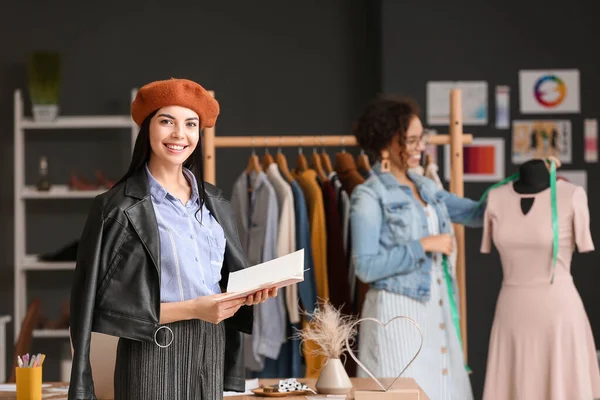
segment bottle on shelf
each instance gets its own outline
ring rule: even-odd
[[[48,174],[48,165],[47,158],[43,156],[40,158],[40,162],[39,177],[37,185],[37,191],[50,191],[51,185]]]

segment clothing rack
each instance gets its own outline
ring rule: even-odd
[[[204,139],[203,145],[204,159],[204,175],[206,182],[216,184],[216,148],[295,147],[333,147],[358,146],[355,137],[351,135],[327,135],[281,136],[229,136],[217,137],[215,133],[215,127],[205,128],[203,133]],[[435,145],[450,145],[450,191],[460,197],[464,197],[463,145],[472,143],[473,135],[463,133],[461,89],[452,89],[450,95],[450,117],[449,134],[438,134],[431,137],[429,143]],[[467,359],[467,329],[466,296],[465,252],[464,233],[464,225],[454,225],[457,248],[456,272],[459,291],[461,333],[462,337],[465,360]],[[209,92],[214,98],[214,91]]]

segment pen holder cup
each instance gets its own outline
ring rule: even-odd
[[[42,367],[22,368],[16,367],[16,384],[17,400],[42,400]]]

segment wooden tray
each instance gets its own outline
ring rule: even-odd
[[[265,393],[264,388],[258,388],[256,389],[252,389],[252,392],[258,397],[281,397],[300,396],[312,394],[314,393],[310,391],[303,391],[281,392],[266,392]]]

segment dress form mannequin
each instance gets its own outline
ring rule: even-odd
[[[481,251],[485,253],[489,252],[493,242],[499,253],[503,271],[503,283],[499,294],[490,338],[483,400],[537,399],[558,400],[583,399],[600,399],[600,373],[592,331],[585,309],[571,275],[572,254],[575,248],[581,253],[595,250],[590,230],[589,208],[585,190],[581,187],[562,180],[557,182],[554,202],[547,160],[532,160],[520,165],[518,179],[511,184],[494,187],[488,194]],[[556,168],[560,166],[559,161],[552,160]]]
[[[521,165],[519,169],[519,179],[513,183],[513,187],[515,191],[521,194],[535,194],[547,189],[550,185],[550,175],[546,164],[543,160],[535,159],[526,162]],[[527,214],[533,205],[534,197],[523,197],[521,200],[521,207],[523,214]]]

